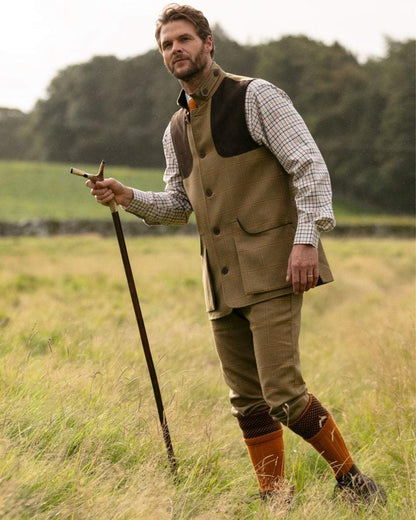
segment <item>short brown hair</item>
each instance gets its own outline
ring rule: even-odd
[[[188,5],[180,5],[176,3],[172,3],[167,5],[163,10],[157,21],[155,35],[159,48],[161,51],[160,34],[163,25],[173,21],[183,19],[188,21],[193,24],[201,40],[205,42],[208,36],[212,36],[212,32],[208,21],[202,12]],[[212,57],[214,53],[214,45],[211,52]]]

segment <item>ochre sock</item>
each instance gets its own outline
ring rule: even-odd
[[[311,438],[306,440],[315,448],[330,465],[335,474],[336,478],[339,478],[350,470],[353,465],[353,460],[341,434],[336,424],[331,415],[329,415],[328,418],[318,434]]]
[[[281,423],[275,420],[270,416],[269,411],[264,409],[256,413],[238,418],[239,425],[242,430],[244,439],[250,456],[251,461],[255,470],[261,492],[270,491],[276,489],[280,481],[284,479],[284,449],[283,432]]]
[[[350,470],[353,465],[353,460],[341,434],[332,416],[313,395],[310,395],[310,400],[308,405],[300,418],[293,423],[289,424],[289,428],[303,438],[315,448],[329,464],[335,474],[336,478],[339,478]]]
[[[284,479],[284,451],[283,430],[281,429],[265,435],[244,440],[247,446],[251,461],[255,470],[261,492],[270,491],[277,489]]]

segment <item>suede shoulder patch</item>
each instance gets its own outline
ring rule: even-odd
[[[223,157],[230,157],[242,154],[260,147],[252,138],[247,127],[245,112],[245,100],[247,88],[251,80],[235,80],[226,76],[213,96],[211,108],[211,125],[212,137],[218,154]]]

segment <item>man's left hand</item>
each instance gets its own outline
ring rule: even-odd
[[[302,294],[317,285],[319,273],[318,260],[318,250],[313,245],[303,244],[295,244],[292,249],[289,259],[286,280],[287,281],[292,283],[294,294]]]

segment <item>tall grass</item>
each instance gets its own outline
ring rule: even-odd
[[[129,239],[128,244],[143,312],[161,386],[179,470],[176,484],[170,474],[153,398],[115,240],[86,236],[50,239],[17,238],[0,240],[0,517],[8,520],[83,519],[123,520],[140,519],[277,519],[255,499],[257,486],[237,424],[230,415],[226,387],[223,383],[202,303],[197,237]],[[412,241],[374,240],[341,240],[327,238],[325,244],[337,282],[315,290],[305,297],[301,343],[304,375],[312,392],[333,412],[359,467],[386,487],[390,499],[385,509],[354,512],[332,498],[334,479],[328,467],[313,450],[290,431],[285,431],[287,475],[297,489],[290,519],[409,519],[415,517],[415,335],[415,253]]]

